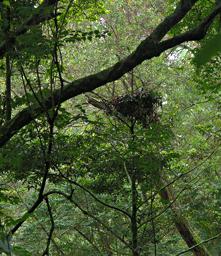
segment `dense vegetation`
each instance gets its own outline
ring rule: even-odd
[[[217,0],[117,0],[2,0],[0,4],[0,169],[0,254],[22,256],[37,255],[103,256],[120,255],[147,256],[176,256],[180,255],[209,256],[221,256],[221,168],[221,100],[220,72],[221,62],[220,54],[221,48],[221,2]]]

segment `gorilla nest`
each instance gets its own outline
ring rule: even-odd
[[[161,98],[157,95],[152,92],[139,91],[131,95],[125,95],[118,97],[113,98],[111,101],[98,101],[93,98],[89,98],[89,103],[98,108],[104,110],[107,114],[124,117],[130,120],[137,121],[141,123],[145,126],[151,123],[159,121],[159,117],[157,111],[161,105]]]

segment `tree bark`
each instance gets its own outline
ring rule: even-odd
[[[133,256],[138,256],[140,255],[138,245],[138,235],[137,218],[137,196],[136,183],[136,179],[134,174],[132,174],[131,177],[131,199],[132,203],[131,208],[131,225],[132,243],[132,250]]]
[[[199,242],[196,237],[196,236],[193,231],[192,231],[187,219],[182,215],[181,207],[179,205],[177,201],[172,188],[168,186],[165,186],[165,183],[161,177],[161,186],[165,188],[159,192],[162,199],[166,201],[169,205],[172,201],[171,207],[170,207],[173,214],[173,220],[177,230],[189,248],[194,246],[198,244]],[[207,250],[203,245],[198,245],[200,246],[194,247],[192,251],[195,256],[210,256],[210,254]]]
[[[6,56],[6,82],[5,99],[5,116],[6,122],[10,120],[11,118],[12,111],[11,100],[11,66],[9,53],[7,53]]]
[[[10,6],[3,6],[2,11],[3,22],[2,25],[2,29],[4,33],[6,45],[5,62],[5,91],[4,110],[4,118],[6,122],[10,120],[11,118],[11,111],[12,113],[11,106],[11,71],[10,50],[10,46],[8,43],[11,26],[11,13]]]

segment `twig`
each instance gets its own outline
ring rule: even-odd
[[[89,190],[77,182],[73,180],[70,179],[64,175],[62,173],[57,166],[56,169],[58,169],[60,174],[62,177],[63,178],[69,182],[80,188],[86,192],[93,198],[98,202],[103,205],[109,208],[117,211],[120,212],[125,215],[129,218],[131,218],[131,215],[127,212],[124,210],[119,208],[112,205],[110,205],[104,202],[98,198]]]
[[[207,243],[220,237],[221,237],[221,233],[218,233],[218,234],[208,239],[204,240],[197,244],[189,248],[188,249],[177,254],[175,255],[178,256],[179,256],[191,251],[196,248],[203,244]]]
[[[47,243],[45,251],[44,251],[42,256],[46,256],[49,255],[49,251],[52,238],[53,233],[55,228],[55,225],[53,216],[51,207],[49,202],[48,197],[46,197],[44,198],[47,205],[47,207],[50,219],[51,225],[50,231],[48,237]]]

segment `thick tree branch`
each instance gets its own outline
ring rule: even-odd
[[[213,9],[215,10],[201,22],[200,25],[195,28],[194,29],[180,35],[176,36],[172,38],[161,42],[159,46],[165,49],[164,51],[168,49],[178,45],[185,42],[192,41],[198,41],[204,38],[211,24],[217,15],[219,15],[221,11],[221,5],[220,5],[216,7],[218,8]]]
[[[156,41],[160,41],[174,26],[176,24],[180,21],[181,21],[183,17],[187,14],[198,0],[182,0],[177,7],[173,14],[165,18],[164,21],[159,24],[154,30],[151,34],[152,39]]]
[[[221,10],[221,6],[219,6],[198,26],[194,29],[178,36],[158,43],[156,40],[160,40],[170,29],[180,21],[191,8],[196,1],[185,1],[181,1],[181,6],[175,10],[174,14],[165,19],[154,31],[151,35],[141,42],[134,52],[124,59],[118,62],[114,65],[104,70],[97,73],[74,81],[63,87],[62,95],[60,89],[54,91],[53,95],[45,99],[42,103],[45,107],[45,109],[51,109],[52,104],[57,105],[67,100],[84,93],[93,91],[93,90],[118,79],[146,60],[151,59],[158,56],[165,51],[184,42],[203,39],[211,23]],[[12,136],[29,123],[43,113],[43,109],[37,104],[33,104],[32,108],[27,108],[18,113],[13,119],[0,129],[0,146],[3,146]],[[186,2],[190,4],[186,6]]]

